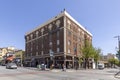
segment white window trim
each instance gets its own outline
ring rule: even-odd
[[[50,29],[48,30],[52,30],[52,24],[49,24],[48,28]]]
[[[60,52],[60,48],[57,48],[57,52]]]
[[[57,45],[61,44],[60,43],[59,39],[58,41],[57,39]]]
[[[56,26],[59,27],[60,25],[60,20],[57,20],[56,22]]]
[[[69,48],[68,51],[69,54],[71,52]]]

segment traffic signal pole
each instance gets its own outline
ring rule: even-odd
[[[113,38],[118,38],[118,52],[119,64],[119,68],[120,66],[120,36],[116,36]]]

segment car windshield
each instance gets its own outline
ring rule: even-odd
[[[8,65],[17,65],[14,63],[8,63]]]

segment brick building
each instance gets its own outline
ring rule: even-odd
[[[37,64],[41,64],[43,63],[47,65],[47,67],[50,67],[51,64],[54,64],[56,68],[57,67],[63,64],[65,64],[68,69],[71,64],[71,67],[75,67],[77,62],[79,58],[78,57],[82,56],[81,50],[80,50],[82,46],[84,46],[85,43],[84,42],[86,39],[90,41],[92,44],[92,34],[88,31],[73,18],[64,10],[63,12],[62,12],[58,15],[51,19],[45,23],[39,26],[31,31],[26,33],[25,36],[25,62],[27,66],[37,66]]]

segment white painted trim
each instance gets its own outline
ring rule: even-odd
[[[69,14],[65,11],[64,14],[74,22],[81,28],[85,31],[90,35],[92,36],[92,34],[88,31],[78,22]]]
[[[50,23],[59,18],[63,16],[67,16],[69,18],[74,22],[81,28],[91,36],[93,35],[88,31],[79,23],[71,16],[70,17],[70,13],[69,15],[66,11],[63,11],[63,12],[53,18],[49,20],[45,23],[41,25],[30,31],[25,34],[26,35],[27,35],[35,31],[40,28],[41,28]]]
[[[66,54],[67,53],[66,48],[66,16],[64,16],[64,36],[63,34],[64,38],[64,54]]]
[[[28,41],[25,42],[28,43],[38,39],[49,34],[50,33],[46,33],[46,34],[40,36]],[[64,28],[65,27],[62,27],[58,29],[60,29],[60,30]]]
[[[63,13],[61,13],[57,16],[56,16],[53,18],[44,23],[45,24],[40,25],[34,29],[26,33],[25,35],[27,35],[37,30],[38,29],[43,27],[48,24],[61,17],[65,14]]]

